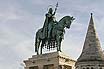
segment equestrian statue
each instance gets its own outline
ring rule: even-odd
[[[65,28],[68,28],[69,29],[71,25],[72,21],[76,18],[74,18],[70,16],[65,16],[61,19],[58,21],[56,21],[55,16],[57,10],[58,4],[57,2],[55,10],[54,11],[53,13],[53,9],[51,6],[48,10],[48,14],[47,12],[45,16],[46,16],[46,19],[45,19],[43,27],[36,32],[35,45],[35,51],[37,54],[38,56],[39,54],[39,50],[41,55],[42,53],[42,49],[45,48],[49,50],[53,48],[57,48],[58,49],[56,50],[61,52],[61,44],[63,37],[64,39]]]

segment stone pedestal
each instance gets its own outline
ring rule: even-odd
[[[52,52],[54,53],[50,53],[38,55],[33,55],[32,58],[28,58],[28,60],[24,60],[25,65],[26,65],[25,69],[75,69],[75,67],[74,66],[76,61],[71,59],[67,56],[61,52]]]

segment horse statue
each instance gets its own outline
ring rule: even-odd
[[[39,29],[36,33],[35,44],[35,53],[36,51],[38,56],[39,52],[39,48],[40,48],[40,52],[42,55],[42,49],[45,45],[46,46],[48,47],[46,48],[51,47],[46,44],[52,43],[50,41],[54,40],[53,44],[54,43],[53,45],[55,45],[56,43],[57,51],[61,51],[61,42],[64,36],[65,28],[65,27],[69,29],[72,22],[75,18],[68,16],[64,16],[63,18],[58,21],[60,22],[56,22],[58,23],[53,27],[51,35],[52,35],[52,38],[50,39],[46,38],[42,38],[45,37],[41,34],[43,34],[42,29],[43,28]]]

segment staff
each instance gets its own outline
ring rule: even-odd
[[[55,10],[53,14],[54,16],[55,14],[58,6],[58,2],[57,2]]]

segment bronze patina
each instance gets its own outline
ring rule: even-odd
[[[35,53],[36,51],[38,56],[39,52],[39,46],[40,48],[40,54],[42,54],[42,49],[45,48],[49,50],[53,48],[57,48],[58,49],[56,50],[61,52],[61,43],[64,36],[65,31],[65,27],[69,29],[72,22],[75,18],[74,18],[70,16],[65,16],[61,19],[58,21],[55,20],[55,14],[58,6],[58,2],[56,5],[55,11],[53,13],[53,8],[51,8],[53,7],[49,8],[48,13],[46,13],[46,18],[44,23],[43,28],[39,29],[36,33],[35,44]]]

